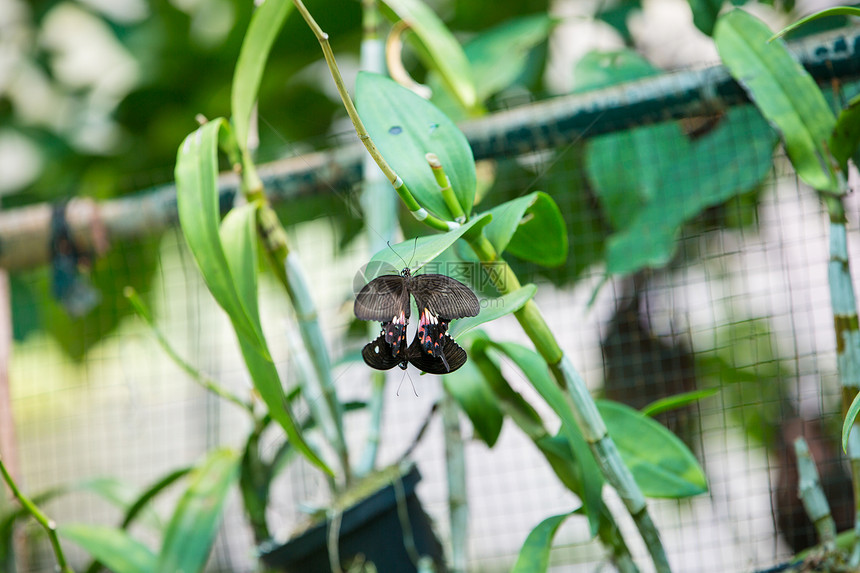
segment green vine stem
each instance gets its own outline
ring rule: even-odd
[[[8,471],[0,454],[0,473],[13,494],[18,500],[26,511],[44,528],[47,533],[57,560],[57,570],[63,573],[74,573],[73,569],[68,565],[56,532],[56,523],[41,511],[26,495],[21,492],[16,483]]]
[[[843,418],[860,390],[860,322],[858,318],[855,293],[851,277],[847,241],[846,216],[842,199],[831,194],[822,192],[820,195],[827,209],[830,221],[829,258],[828,275],[836,341],[837,359],[837,367],[842,389]],[[855,505],[855,542],[849,561],[849,566],[856,567],[860,562],[860,424],[855,420],[848,437],[847,452],[851,468]]]
[[[615,488],[637,526],[658,572],[667,572],[671,570],[659,533],[648,512],[645,498],[620,456],[613,440],[609,437],[605,425],[583,380],[558,344],[536,303],[531,299],[514,314],[523,329],[549,366],[559,386],[564,389],[580,428],[605,478]],[[518,290],[521,286],[517,277],[510,267],[498,254],[485,236],[481,234],[467,239],[483,266],[492,268],[487,274],[502,295]],[[502,267],[499,274],[499,262]]]
[[[149,328],[162,348],[175,364],[203,388],[232,403],[249,413],[254,419],[254,407],[251,401],[245,400],[220,385],[216,380],[197,369],[181,357],[156,325],[148,308],[134,288],[126,285],[123,292],[137,314]]]
[[[425,158],[430,166],[436,182],[439,187],[443,199],[457,222],[461,224],[465,222],[468,217],[464,212],[452,188],[450,180],[446,174],[442,165],[437,155],[433,153],[426,153]]]
[[[803,437],[798,437],[794,443],[797,460],[797,466],[799,479],[798,488],[798,493],[807,514],[815,527],[820,543],[827,552],[835,549],[836,527],[829,505],[821,485],[819,474],[814,461],[811,456],[808,445]]]
[[[384,159],[370,137],[351,99],[343,81],[328,39],[328,35],[322,30],[301,0],[292,0],[295,6],[312,31],[319,42],[337,90],[359,138],[368,152],[415,218],[435,229],[445,231],[456,229],[460,224],[442,220],[427,212],[414,198],[408,187]]]

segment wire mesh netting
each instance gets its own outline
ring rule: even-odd
[[[650,503],[673,565],[679,571],[734,571],[767,568],[815,540],[797,500],[793,453],[785,446],[802,433],[808,438],[827,486],[840,530],[851,525],[851,485],[838,444],[840,399],[828,283],[828,220],[814,192],[799,182],[784,156],[772,154],[776,137],[750,107],[738,107],[718,117],[695,118],[568,142],[542,152],[490,159],[481,172],[493,174],[479,210],[537,189],[549,193],[563,212],[571,243],[568,263],[552,270],[512,259],[521,281],[540,285],[536,299],[554,333],[595,394],[639,408],[679,393],[711,389],[713,394],[657,416],[690,447],[706,472],[709,492],[683,500],[655,500]],[[147,328],[124,308],[96,307],[85,322],[77,322],[20,293],[51,291],[50,270],[42,269],[13,276],[13,316],[18,334],[12,361],[13,410],[23,485],[34,494],[62,485],[79,489],[49,500],[44,507],[56,522],[118,523],[122,512],[92,489],[122,501],[169,472],[192,464],[215,446],[241,447],[249,429],[241,411],[196,386],[162,351]],[[239,394],[251,389],[228,321],[211,299],[177,228],[157,238],[118,245],[96,264],[94,281],[102,290],[140,281],[160,328],[186,359]],[[516,425],[507,422],[492,450],[476,439],[467,443],[470,571],[508,571],[529,531],[546,516],[573,511],[579,504]],[[281,211],[310,281],[336,367],[336,385],[342,401],[365,399],[371,390],[368,370],[354,355],[367,340],[350,334],[355,273],[369,257],[362,239],[351,225],[334,224],[332,214],[350,212],[356,191],[339,191],[325,198],[286,202]],[[442,392],[438,377],[389,374],[380,462],[393,462],[407,448]],[[285,538],[310,508],[325,501],[326,483],[316,471],[296,459],[279,478],[267,513],[272,531]],[[418,491],[443,540],[449,539],[442,427],[436,418],[413,454],[423,476]],[[231,496],[209,568],[213,571],[256,571],[255,550],[237,493]],[[294,377],[292,310],[271,278],[264,275],[261,291],[262,314],[273,357],[288,386]],[[605,549],[591,539],[584,517],[568,519],[557,535],[551,562],[557,570],[606,561]],[[28,524],[20,571],[52,571],[54,558],[39,528]],[[179,493],[172,488],[134,530],[142,539],[152,540]],[[559,423],[512,363],[502,363],[505,375],[555,429]],[[639,562],[647,562],[645,549],[617,497],[607,487],[606,496]],[[529,342],[511,316],[484,326],[494,339]],[[368,414],[360,411],[347,417],[347,441],[358,451],[366,436]],[[66,339],[35,327],[71,320]],[[608,265],[636,268],[604,281]],[[860,253],[860,234],[850,229],[849,253]],[[267,447],[275,450],[284,437],[275,432],[265,435]],[[846,199],[851,224],[856,222],[857,198]],[[91,345],[85,328],[110,333]],[[71,559],[80,566],[86,555],[71,549]],[[630,237],[629,227],[639,224],[646,233]],[[650,257],[648,265],[633,266],[636,257]],[[407,236],[418,231],[404,220]]]

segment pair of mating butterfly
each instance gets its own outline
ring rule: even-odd
[[[387,370],[397,365],[406,370],[408,362],[425,372],[433,374],[444,374],[455,371],[467,361],[467,353],[446,333],[451,320],[465,317],[476,316],[480,309],[479,301],[473,292],[464,284],[448,276],[437,274],[411,275],[410,270],[407,266],[399,275],[385,275],[374,279],[362,288],[355,300],[354,311],[357,318],[364,320],[373,320],[382,322],[382,330],[380,336],[365,346],[362,351],[363,360],[374,369]],[[414,297],[420,315],[416,336],[407,349],[406,343],[407,326],[410,315],[410,295]]]

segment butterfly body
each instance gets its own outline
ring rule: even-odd
[[[365,346],[362,352],[363,359],[371,367],[382,370],[390,369],[397,365],[404,370],[410,362],[425,373],[444,374],[455,370],[464,364],[467,358],[466,352],[446,333],[451,320],[477,315],[480,309],[478,299],[467,286],[452,278],[440,274],[412,275],[409,269],[405,268],[400,275],[384,275],[369,282],[357,295],[354,308],[357,318],[364,320],[374,320],[382,322],[382,330],[379,337]],[[412,343],[406,347],[406,330],[410,316],[410,296],[414,297],[420,314],[416,336]]]

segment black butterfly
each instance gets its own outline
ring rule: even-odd
[[[362,351],[363,360],[374,369],[387,370],[397,365],[404,370],[410,362],[422,371],[433,374],[444,374],[455,371],[466,362],[467,353],[446,334],[450,320],[477,315],[480,309],[478,298],[467,286],[448,276],[437,274],[411,275],[408,266],[398,275],[383,275],[371,281],[361,289],[356,298],[354,309],[356,317],[363,320],[374,320],[382,322],[382,331],[379,337],[365,346]],[[407,327],[410,312],[410,294],[414,297],[420,314],[416,337],[407,349],[406,343]]]

